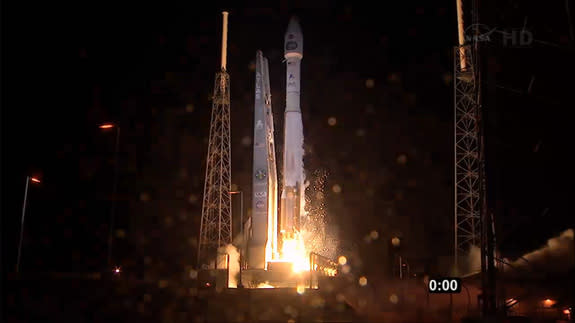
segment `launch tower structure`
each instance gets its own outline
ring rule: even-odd
[[[482,164],[480,129],[480,114],[478,80],[475,61],[476,52],[472,44],[467,43],[464,34],[463,9],[462,0],[456,0],[457,5],[459,46],[455,46],[454,57],[454,97],[455,101],[454,116],[454,191],[455,203],[454,236],[455,240],[454,247],[454,264],[457,270],[461,264],[459,258],[467,254],[472,246],[480,247],[481,239],[481,231],[482,185],[480,175]]]
[[[213,96],[209,139],[202,210],[202,215],[200,227],[200,237],[198,245],[198,266],[205,267],[213,260],[215,269],[219,269],[217,258],[218,248],[232,243],[231,185],[231,155],[230,132],[230,82],[226,67],[227,30],[228,12],[222,12],[223,18],[221,69],[216,75]]]

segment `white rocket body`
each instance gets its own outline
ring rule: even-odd
[[[286,60],[286,106],[284,119],[283,177],[281,199],[280,235],[281,240],[293,238],[295,233],[299,231],[304,213],[304,200],[305,194],[303,160],[304,151],[303,144],[303,127],[300,106],[300,63],[303,57],[303,36],[297,20],[293,17],[289,23],[284,42],[284,56]]]

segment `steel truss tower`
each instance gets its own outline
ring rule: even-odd
[[[214,268],[219,268],[217,258],[219,247],[232,243],[231,185],[231,156],[230,133],[230,82],[226,67],[227,25],[228,12],[223,12],[222,62],[220,71],[216,75],[213,98],[207,159],[200,231],[200,237],[198,247],[198,266],[206,268],[212,260]]]
[[[455,227],[454,231],[455,241],[455,248],[454,253],[456,270],[460,268],[459,257],[465,255],[469,252],[472,245],[479,248],[481,244],[481,212],[483,195],[480,174],[482,163],[480,132],[480,108],[478,104],[478,90],[477,77],[474,68],[475,59],[471,45],[462,45],[455,48],[454,61],[455,118],[454,122],[455,164],[455,193]]]

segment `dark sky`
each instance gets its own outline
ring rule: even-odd
[[[250,67],[259,48],[269,59],[277,141],[281,142],[285,67],[282,63],[283,37],[290,15],[299,16],[305,41],[302,69],[302,100],[308,177],[319,171],[328,173],[326,187],[327,218],[338,229],[341,246],[355,245],[361,257],[376,266],[386,238],[401,234],[412,259],[442,259],[452,254],[453,218],[453,47],[456,43],[455,3],[421,1],[381,3],[382,10],[348,3],[332,9],[327,2],[260,2],[242,8],[209,3],[200,8],[191,2],[122,4],[97,2],[6,4],[4,14],[2,133],[2,199],[4,264],[13,268],[26,174],[40,175],[43,183],[30,189],[23,266],[37,270],[98,270],[105,262],[113,167],[114,131],[102,132],[96,126],[103,121],[115,121],[121,125],[119,200],[117,204],[117,224],[125,233],[114,249],[116,261],[139,268],[150,275],[181,275],[183,269],[196,263],[194,239],[198,236],[212,89],[219,62],[221,10],[230,10],[228,68],[231,80],[233,183],[245,192],[250,192],[251,150],[241,140],[252,135],[254,72]],[[548,238],[574,225],[569,200],[573,180],[570,123],[572,81],[567,81],[574,71],[567,16],[562,2],[544,6],[534,1],[487,1],[482,4],[481,22],[502,30],[528,29],[535,39],[558,45],[534,43],[516,49],[494,39],[485,49],[489,84],[484,84],[490,203],[504,229],[504,253],[515,255],[540,247]],[[380,241],[366,244],[362,238],[374,229],[380,233]],[[334,116],[338,124],[329,127],[327,119]],[[331,189],[337,183],[343,189],[339,194]],[[246,213],[251,201],[246,193]]]

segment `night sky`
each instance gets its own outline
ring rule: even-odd
[[[282,47],[285,29],[291,15],[299,16],[305,43],[302,70],[302,108],[306,149],[305,166],[309,179],[321,172],[328,174],[325,187],[327,215],[331,227],[336,228],[342,252],[357,252],[365,271],[380,272],[388,238],[399,234],[405,240],[405,252],[415,263],[420,261],[440,270],[449,261],[453,248],[453,46],[457,43],[455,3],[420,1],[379,3],[383,10],[344,2],[337,8],[328,7],[328,2],[256,2],[242,8],[207,2],[199,8],[191,2],[134,3],[68,2],[8,3],[4,10],[2,124],[2,195],[3,263],[9,272],[14,268],[26,174],[39,176],[43,183],[30,187],[23,255],[23,271],[92,271],[104,269],[113,177],[115,130],[103,131],[96,126],[109,120],[120,125],[120,167],[116,223],[119,230],[114,247],[114,261],[146,277],[180,277],[195,264],[213,84],[220,58],[221,10],[229,10],[228,70],[231,80],[232,178],[236,188],[251,193],[251,175],[255,52],[260,48],[269,60],[277,149],[281,151],[286,78]],[[522,47],[503,46],[496,38],[484,47],[485,82],[483,86],[486,130],[489,202],[503,231],[503,254],[512,258],[539,247],[549,238],[575,225],[571,200],[573,173],[571,117],[574,62],[567,15],[562,1],[544,4],[534,1],[484,1],[481,8],[481,22],[504,31],[525,28],[539,41]],[[363,238],[375,229],[380,239],[367,243]],[[245,194],[245,214],[249,214],[249,194]],[[335,125],[327,124],[330,116],[336,119]]]

